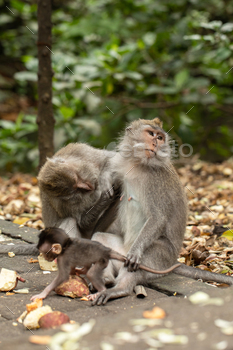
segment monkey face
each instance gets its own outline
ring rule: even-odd
[[[56,254],[52,252],[48,252],[46,253],[42,253],[43,256],[45,260],[49,261],[50,262],[51,262],[57,258],[57,254]]]
[[[46,242],[47,243],[42,244],[39,248],[40,253],[43,255],[44,259],[50,262],[51,262],[56,259],[58,255],[56,251],[54,249],[53,245]]]
[[[145,141],[145,147],[146,145],[145,152],[147,158],[151,158],[155,156],[158,152],[162,145],[164,145],[165,141],[165,134],[159,129],[155,129],[151,127],[148,127],[144,129],[143,133],[143,137]]]

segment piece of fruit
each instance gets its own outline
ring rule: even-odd
[[[57,263],[54,261],[50,262],[44,259],[43,255],[41,253],[38,257],[39,265],[41,270],[50,271],[56,271],[58,270]]]
[[[46,336],[33,335],[29,337],[29,341],[32,343],[41,345],[45,345],[49,344],[51,340],[51,336],[45,335]]]
[[[25,318],[23,323],[26,328],[31,329],[35,329],[40,327],[39,324],[39,319],[46,314],[52,312],[52,310],[50,306],[46,305],[47,306],[43,306],[36,309],[27,314],[27,315]]]
[[[40,318],[39,321],[39,326],[42,328],[55,328],[65,323],[67,323],[70,321],[69,316],[59,311],[53,311],[55,312],[48,313]]]
[[[55,292],[60,295],[64,296],[68,296],[74,298],[78,297],[82,297],[86,295],[89,295],[89,289],[87,285],[86,281],[79,276],[75,275],[71,275],[68,281],[63,283],[55,289]]]
[[[38,307],[42,307],[43,303],[43,300],[41,299],[36,299],[35,301],[31,303],[26,305],[26,308],[28,313],[38,308]]]
[[[152,310],[148,311],[144,311],[143,313],[143,317],[151,319],[161,319],[165,317],[166,315],[165,311],[162,309],[158,307],[154,307]]]
[[[0,291],[5,291],[7,292],[12,290],[17,286],[18,280],[25,282],[25,279],[21,278],[17,273],[16,271],[10,270],[3,268],[1,269],[0,278]]]

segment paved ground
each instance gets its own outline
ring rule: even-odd
[[[157,280],[153,287],[158,290],[147,288],[148,296],[141,300],[134,295],[117,300],[111,301],[105,306],[97,307],[92,307],[89,302],[58,296],[53,292],[45,301],[44,305],[48,304],[55,310],[65,312],[70,318],[81,324],[95,318],[96,323],[91,333],[83,337],[80,343],[80,349],[101,350],[133,349],[137,350],[152,349],[157,348],[142,337],[143,332],[150,330],[156,330],[160,328],[172,329],[175,334],[188,336],[188,343],[184,345],[164,345],[164,349],[226,349],[233,349],[233,335],[225,335],[213,322],[218,319],[233,321],[232,303],[233,299],[233,288],[217,288],[172,274]],[[8,296],[4,293],[0,293],[0,349],[17,349],[21,350],[36,349],[46,349],[45,345],[34,345],[28,342],[31,332],[25,329],[22,324],[13,325],[17,318],[24,310],[32,295],[40,291],[53,279],[56,272],[46,275],[39,269],[38,264],[28,264],[29,257],[17,256],[10,258],[3,254],[0,258],[0,266],[17,271],[28,281],[24,284],[19,281],[18,288],[29,287],[30,294],[16,294]],[[135,327],[129,321],[133,319],[140,319],[144,310],[149,310],[156,305],[164,309],[167,315],[160,326],[155,326],[151,328]],[[212,297],[221,297],[224,301],[223,306],[209,305],[203,306],[191,304],[187,297],[199,290],[203,290]],[[128,332],[132,335],[129,340],[117,340],[116,332]],[[40,330],[32,330],[36,335],[55,334],[55,330]],[[28,242],[36,241],[35,229],[30,238]],[[7,224],[7,228],[0,227],[3,230],[11,231],[11,226]],[[19,228],[15,226],[16,234]],[[109,344],[104,346],[102,342]],[[172,295],[176,292],[176,296]],[[221,341],[222,343],[216,347]]]

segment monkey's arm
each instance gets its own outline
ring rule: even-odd
[[[82,215],[80,226],[81,226],[82,231],[86,231],[96,232],[96,227],[100,231],[104,231],[113,222],[116,217],[119,196],[119,192],[120,191],[116,190],[111,198],[107,192],[103,192],[100,197],[96,204],[93,205],[87,212]]]
[[[124,266],[128,266],[128,271],[132,272],[137,270],[141,261],[143,255],[147,248],[149,247],[158,239],[163,235],[165,228],[165,218],[160,212],[159,219],[160,220],[156,220],[156,215],[149,217],[143,226],[128,252],[126,261]]]
[[[40,299],[45,299],[49,294],[52,291],[58,286],[62,283],[69,279],[69,276],[70,268],[69,264],[62,263],[60,259],[58,258],[58,267],[59,269],[57,277],[43,290],[40,294],[32,296],[30,300],[35,301],[33,300]]]

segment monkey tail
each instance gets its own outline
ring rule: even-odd
[[[165,270],[156,270],[141,264],[139,265],[139,269],[156,274],[166,274],[171,272],[175,269],[179,267],[182,264],[178,263],[171,266],[171,267]]]
[[[124,262],[126,261],[126,257],[123,255],[119,253],[114,250],[111,250],[110,255],[110,259],[113,259]]]
[[[39,254],[39,250],[36,248],[36,244],[23,244],[12,246],[2,244],[1,246],[0,244],[0,254],[7,254],[8,252],[12,252],[19,255],[37,255]]]
[[[220,283],[225,283],[231,285],[233,285],[233,277],[224,275],[225,274],[220,274],[212,272],[189,266],[185,265],[186,264],[182,264],[173,272],[176,273],[176,274],[191,278],[192,279],[201,279],[204,281],[210,281]]]

